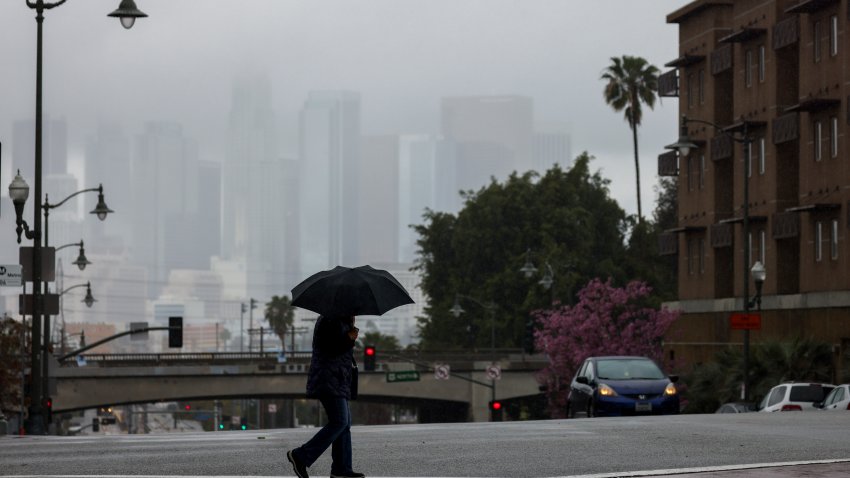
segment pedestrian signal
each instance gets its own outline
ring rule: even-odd
[[[375,347],[371,345],[367,345],[364,349],[364,359],[363,359],[365,371],[376,371],[376,351]]]

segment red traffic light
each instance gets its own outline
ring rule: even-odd
[[[187,404],[184,408],[188,411],[191,410],[191,405]]]
[[[495,401],[491,403],[491,406],[493,410],[499,410],[503,407],[502,406],[501,402],[497,401]]]
[[[375,354],[375,348],[370,346],[365,348],[365,354],[368,356],[374,356]]]

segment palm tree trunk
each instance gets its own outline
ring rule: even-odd
[[[638,146],[637,126],[633,121],[631,125],[633,133],[633,138],[635,162],[636,174],[637,205],[638,216],[638,220],[641,224],[643,220],[641,202],[640,173]]]

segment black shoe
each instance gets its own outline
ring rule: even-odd
[[[362,473],[351,471],[352,472],[338,473],[331,473],[330,478],[365,478],[365,475]]]
[[[287,452],[287,456],[288,460],[292,465],[295,473],[298,478],[310,478],[306,468],[303,464],[299,463],[296,459],[293,453],[294,449]]]

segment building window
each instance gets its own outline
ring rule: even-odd
[[[838,258],[838,235],[839,221],[835,218],[831,223],[831,235],[830,239],[831,259],[836,261]]]
[[[764,264],[766,263],[766,231],[763,229],[759,231],[759,252],[758,256],[761,263]]]
[[[838,117],[831,117],[830,145],[830,149],[831,157],[834,158],[838,156]]]
[[[700,163],[699,182],[699,188],[704,190],[705,182],[706,168],[705,153],[701,154],[699,159]]]
[[[821,58],[820,40],[821,36],[821,21],[816,21],[813,26],[813,52],[814,62],[819,62]]]
[[[752,232],[748,232],[747,241],[749,242],[747,242],[749,249],[747,257],[748,264],[753,264],[753,236]]]
[[[747,176],[748,178],[752,176],[752,155],[753,143],[749,141],[746,145],[746,155],[745,159],[746,163]]]
[[[688,106],[689,108],[693,107],[694,103],[695,96],[693,90],[695,85],[694,82],[694,74],[692,73],[688,75],[687,95],[688,93]]]
[[[705,271],[705,265],[706,243],[705,238],[699,238],[699,273],[704,275]]]
[[[752,75],[753,59],[753,55],[751,50],[746,50],[745,67],[745,86],[750,87],[752,83]]]
[[[758,65],[759,71],[759,82],[765,82],[766,66],[766,54],[765,45],[760,45],[759,48],[759,61]]]
[[[692,191],[694,188],[694,178],[695,174],[694,161],[694,155],[690,154],[687,158],[687,171],[688,191]]]
[[[693,239],[687,239],[687,267],[689,276],[694,274],[694,259],[695,247]]]
[[[814,253],[816,262],[820,262],[822,259],[822,250],[823,230],[823,226],[822,222],[818,221],[815,224],[815,239],[814,243],[815,247]]]
[[[835,14],[830,17],[830,56],[837,56],[838,52],[838,18]]]
[[[813,126],[814,153],[815,161],[822,161],[822,142],[823,138],[822,123],[820,120],[815,120]]]
[[[699,73],[699,77],[698,81],[699,81],[698,87],[699,93],[699,103],[702,105],[705,101],[705,70],[700,68]]]
[[[766,169],[766,142],[764,137],[760,137],[758,141],[759,141],[759,150],[758,152],[759,156],[758,160],[759,162],[759,174],[764,176]]]

